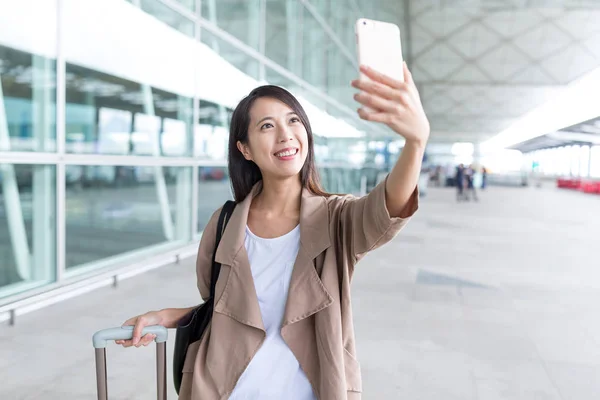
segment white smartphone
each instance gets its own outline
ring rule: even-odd
[[[356,21],[355,29],[356,33],[358,58],[359,64],[368,66],[379,72],[391,77],[399,81],[404,81],[402,51],[400,30],[398,26],[392,23],[361,18]],[[362,72],[360,78],[367,79]]]

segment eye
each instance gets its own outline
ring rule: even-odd
[[[292,117],[290,120],[291,124],[292,123],[300,122],[300,119],[297,117]]]
[[[261,126],[261,130],[263,129],[267,129],[272,127],[274,126],[270,123],[266,123]]]

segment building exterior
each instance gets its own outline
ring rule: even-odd
[[[365,0],[323,1],[261,0],[89,0],[0,0],[0,223],[0,319],[11,318],[54,297],[116,281],[124,276],[193,252],[203,228],[213,211],[230,197],[226,166],[228,120],[237,102],[254,87],[266,82],[286,87],[300,98],[310,117],[316,137],[316,154],[326,188],[333,191],[360,192],[366,185],[364,162],[369,158],[364,124],[357,119],[349,83],[356,75],[353,23],[360,16],[394,21],[401,12]],[[379,170],[370,168],[370,180]]]

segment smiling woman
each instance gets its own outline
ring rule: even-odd
[[[428,133],[428,125],[415,87],[406,68],[407,85],[370,71],[370,78],[379,83],[374,87],[361,81],[353,83],[363,91],[355,98],[373,112],[358,111],[365,120],[383,122],[407,140],[397,163],[387,178],[364,197],[327,194],[321,187],[315,164],[313,133],[305,111],[296,98],[283,88],[269,85],[256,88],[237,105],[231,117],[228,164],[236,205],[228,220],[227,228],[217,233],[222,227],[222,209],[216,210],[205,229],[199,247],[196,266],[198,288],[203,299],[214,305],[208,330],[187,349],[179,392],[180,400],[207,398],[251,399],[280,398],[294,400],[337,399],[360,400],[362,388],[359,364],[356,355],[353,321],[350,308],[351,298],[350,284],[355,266],[364,255],[390,241],[405,225],[417,209],[418,197],[416,187]],[[148,345],[154,338],[140,334],[145,326],[155,324],[175,328],[193,308],[155,310],[128,320],[125,325],[135,325],[132,339],[117,342],[126,347]],[[213,273],[213,262],[220,264],[219,273]]]
[[[325,195],[315,166],[314,141],[312,130],[305,111],[295,97],[279,86],[266,85],[254,90],[240,102],[232,116],[229,144],[229,169],[232,187],[236,201],[242,201],[250,192],[252,188],[258,181],[275,180],[296,176],[300,172],[298,186],[306,187],[314,194]]]

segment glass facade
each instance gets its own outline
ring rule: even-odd
[[[283,86],[297,95],[306,109],[313,126],[317,159],[326,189],[335,192],[360,192],[364,182],[367,142],[364,123],[357,118],[349,81],[356,76],[353,23],[359,16],[401,23],[403,7],[364,0],[325,1],[259,0],[236,1],[196,0],[0,0],[0,209],[0,306],[32,293],[66,285],[111,267],[196,242],[212,213],[231,196],[226,167],[228,123],[235,104],[254,87],[266,82]]]
[[[580,145],[570,145],[540,150],[528,153],[525,156],[529,167],[535,163],[537,166],[536,171],[545,176],[564,177],[600,178],[600,146]]]
[[[111,257],[168,242],[176,242],[185,243],[190,240],[191,178],[191,171],[189,167],[79,165],[69,165],[66,180],[66,268],[71,269]]]
[[[31,0],[8,6],[14,11],[10,13],[3,11],[0,17],[0,151],[13,151],[17,152],[28,151],[51,152],[56,151],[56,53],[57,37],[56,12],[56,1],[49,1],[39,4]],[[34,4],[38,12],[34,15],[30,15]],[[4,3],[10,3],[3,0],[0,4],[5,11]]]
[[[9,164],[0,162],[0,295],[6,296],[53,282],[55,278],[56,243],[55,239],[56,223],[54,211],[56,207],[56,167],[51,165]]]

